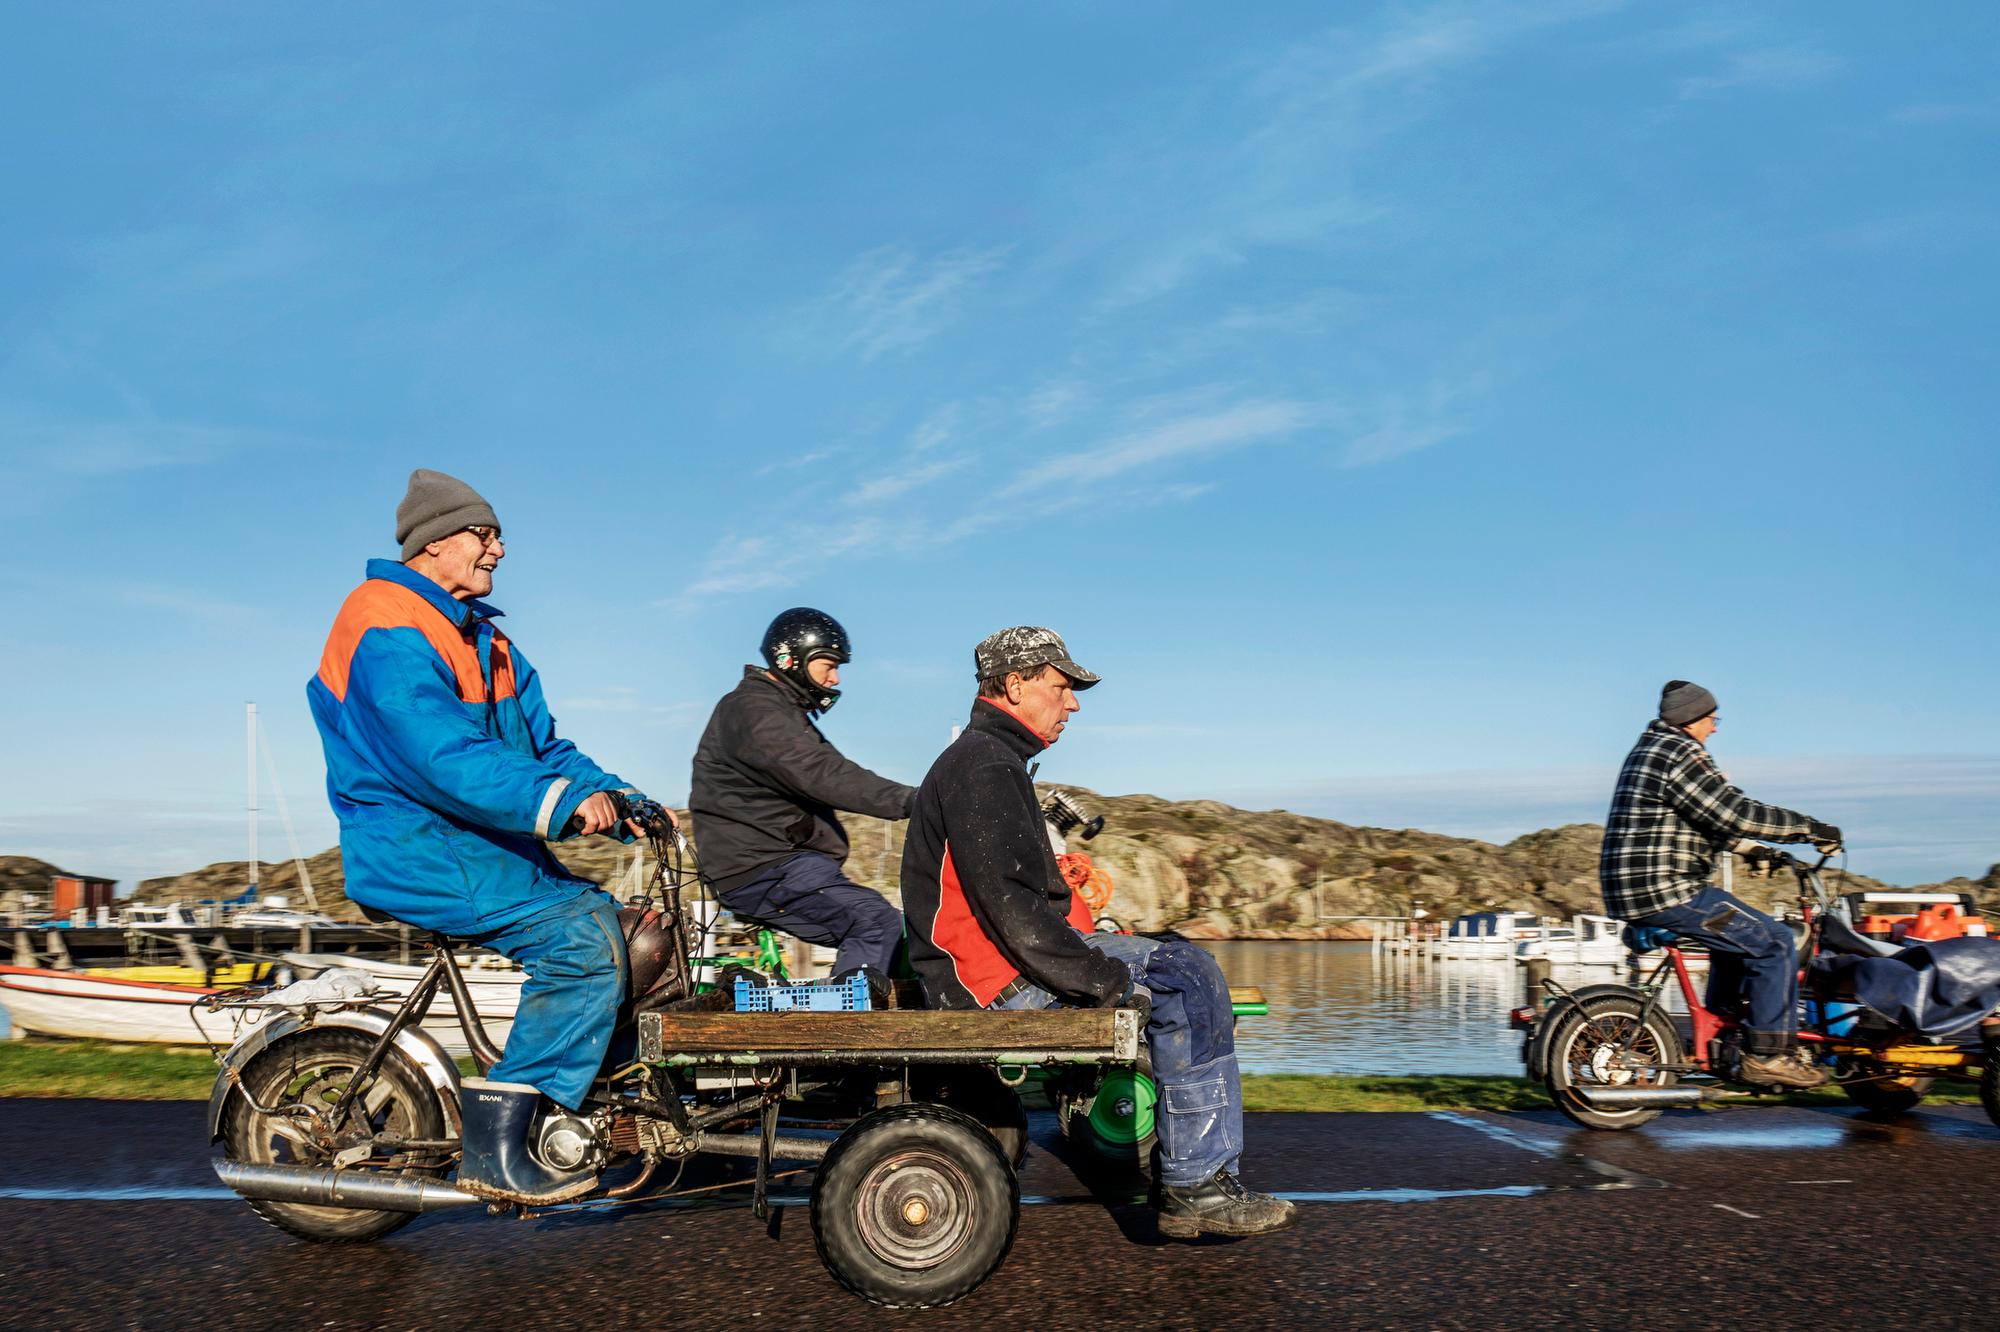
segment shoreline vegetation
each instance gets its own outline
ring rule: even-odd
[[[32,1038],[0,1041],[0,1098],[207,1101],[217,1068],[206,1050],[199,1047],[170,1047]],[[1549,1109],[1548,1098],[1540,1085],[1521,1077],[1456,1075],[1388,1076],[1366,1075],[1244,1074],[1245,1109],[1252,1112],[1418,1112],[1444,1110],[1516,1111]],[[1835,1090],[1746,1101],[1737,1105],[1843,1105],[1847,1099]],[[1939,1084],[1927,1099],[1940,1103],[1976,1101],[1976,1088]],[[469,1061],[459,1061],[469,1073]]]

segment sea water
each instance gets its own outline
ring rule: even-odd
[[[1523,969],[1510,958],[1486,960],[1439,960],[1375,953],[1368,941],[1231,941],[1203,943],[1217,958],[1232,986],[1260,986],[1269,1004],[1269,1016],[1239,1018],[1236,1040],[1240,1064],[1246,1072],[1399,1075],[1438,1074],[1521,1074],[1521,1034],[1508,1026],[1508,1010],[1522,1003]],[[1554,977],[1566,986],[1624,980],[1623,966],[1554,967]],[[1678,990],[1668,986],[1669,1008],[1680,1011]]]

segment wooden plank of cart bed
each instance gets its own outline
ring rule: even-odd
[[[1061,1009],[1038,1011],[1000,1012],[897,1010],[851,1013],[810,1013],[660,1012],[660,1047],[668,1053],[831,1051],[843,1053],[894,1053],[907,1050],[946,1050],[1071,1051],[1113,1047],[1116,1009]]]

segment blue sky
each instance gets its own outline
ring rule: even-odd
[[[242,854],[242,703],[256,699],[306,849],[334,840],[303,688],[337,603],[391,542],[392,512],[412,466],[450,470],[489,495],[513,540],[493,599],[543,674],[562,727],[610,769],[680,800],[699,726],[779,608],[812,603],[842,618],[859,648],[828,734],[882,772],[918,779],[969,701],[971,643],[1006,623],[1051,623],[1106,680],[1043,769],[1054,780],[1498,838],[1602,812],[1616,766],[1668,677],[1702,680],[1722,698],[1721,762],[1759,796],[1843,823],[1859,870],[1912,882],[2000,861],[2000,748],[1993,542],[1999,21],[1990,7],[1534,5],[995,5],[10,7],[0,72],[0,601],[6,609],[0,848],[130,880]]]

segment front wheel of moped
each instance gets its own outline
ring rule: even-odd
[[[339,1028],[316,1028],[281,1038],[251,1060],[242,1073],[242,1092],[231,1097],[222,1120],[222,1143],[229,1161],[263,1165],[326,1167],[336,1152],[378,1136],[437,1141],[447,1130],[438,1097],[406,1057],[392,1047],[355,1097],[341,1124],[334,1126],[332,1147],[318,1139],[307,1116],[262,1115],[250,1101],[278,1110],[296,1106],[330,1114],[365,1063],[376,1038],[369,1033]],[[246,1199],[249,1206],[269,1223],[302,1240],[330,1243],[357,1243],[378,1240],[416,1219],[413,1213]],[[369,1165],[385,1172],[436,1177],[447,1165],[442,1156],[404,1153]]]
[[[1982,1105],[1990,1119],[1996,1126],[2000,1126],[2000,1058],[1996,1058],[1990,1045],[1985,1051],[1985,1062],[1980,1081],[1980,1096]]]
[[[1598,1086],[1668,1088],[1675,1084],[1678,1074],[1656,1066],[1681,1064],[1683,1057],[1679,1038],[1668,1015],[1656,1008],[1649,1015],[1638,995],[1609,994],[1587,999],[1561,1013],[1548,1041],[1546,1088],[1554,1106],[1575,1123],[1591,1129],[1611,1131],[1630,1129],[1651,1121],[1661,1113],[1659,1108],[1605,1109],[1591,1106],[1582,1096],[1582,1089]]]

